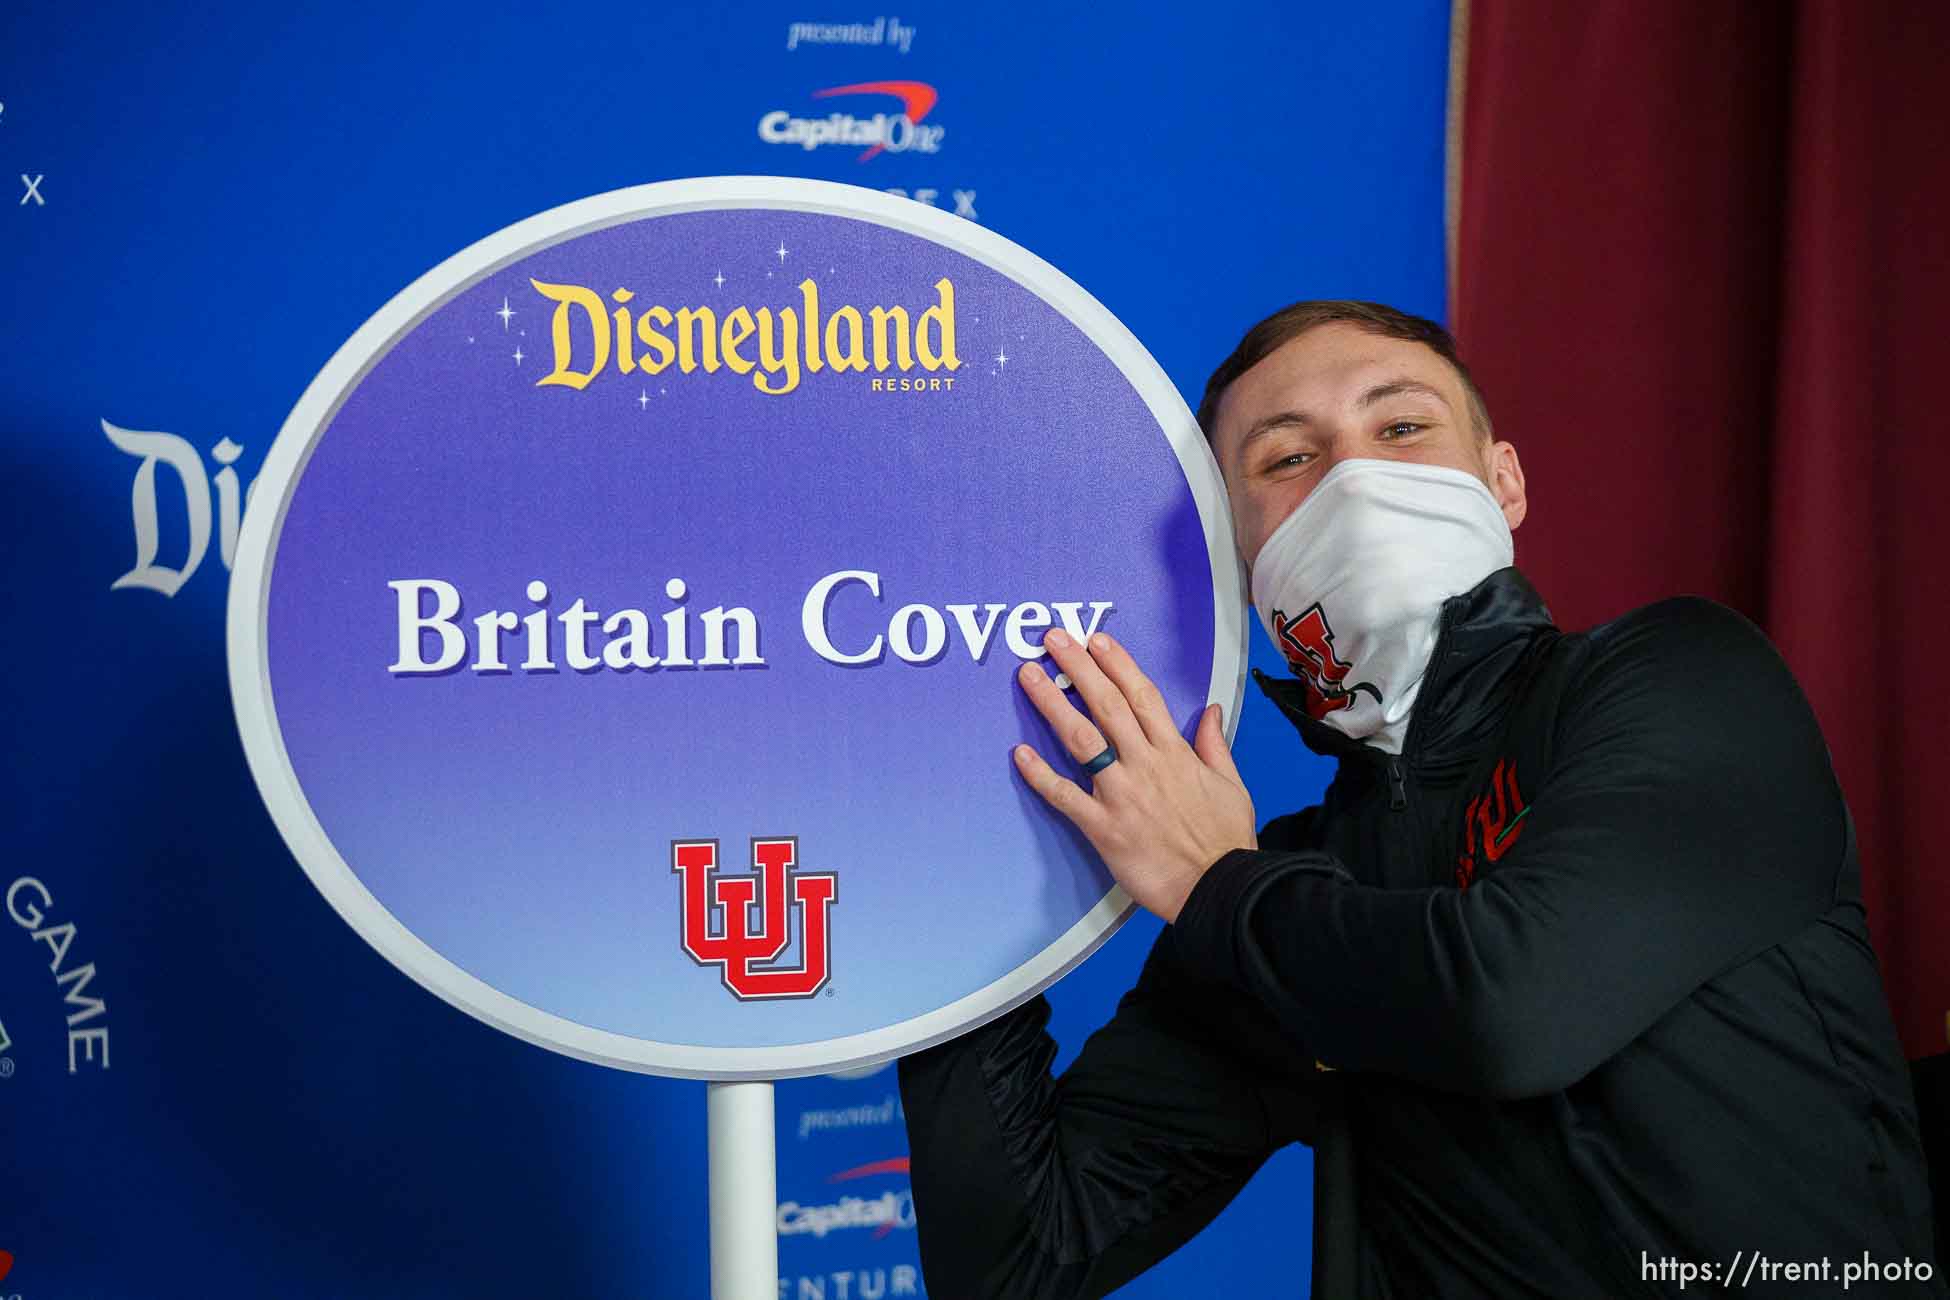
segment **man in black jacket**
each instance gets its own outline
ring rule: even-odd
[[[1210,1221],[1274,1149],[1295,1140],[1316,1146],[1316,1297],[1660,1297],[1716,1287],[1788,1295],[1942,1295],[1916,1111],[1864,922],[1852,828],[1815,722],[1789,672],[1760,632],[1734,612],[1699,598],[1665,601],[1584,633],[1563,634],[1511,561],[1510,534],[1525,514],[1525,479],[1439,325],[1368,303],[1301,303],[1259,324],[1213,376],[1199,414],[1225,477],[1257,612],[1296,675],[1259,681],[1313,749],[1341,760],[1321,804],[1255,829],[1254,814],[1211,709],[1188,744],[1135,661],[1107,635],[1047,640],[1082,709],[1033,664],[1021,682],[1071,762],[1018,748],[1021,776],[1088,837],[1130,895],[1168,922],[1136,986],[1057,1080],[1042,998],[901,1064],[924,1273],[933,1296],[1098,1297],[1135,1276]]]

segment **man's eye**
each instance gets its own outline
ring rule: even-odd
[[[1425,427],[1418,423],[1407,421],[1398,421],[1384,427],[1381,432],[1384,438],[1397,439],[1409,436]]]
[[[1303,466],[1313,458],[1311,453],[1295,452],[1271,461],[1265,468],[1266,472],[1287,468]]]

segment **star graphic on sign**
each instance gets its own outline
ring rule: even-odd
[[[646,409],[649,401],[647,390],[640,392],[639,401],[640,409]]]
[[[999,351],[996,360],[998,368],[1004,368],[1009,360],[1005,352]]]
[[[524,354],[518,344],[513,354],[514,361],[518,365],[523,361]]]
[[[786,259],[788,250],[782,241],[779,247],[776,251],[782,265]]]
[[[508,300],[505,296],[501,309],[493,314],[499,316],[502,320],[505,332],[509,327],[509,322],[512,316],[517,313],[510,307]]]
[[[714,283],[720,290],[725,282],[725,278],[720,269],[714,277]]]

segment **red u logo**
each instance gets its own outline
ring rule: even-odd
[[[672,869],[683,879],[682,945],[698,964],[719,966],[725,985],[740,999],[806,998],[818,992],[830,977],[829,913],[837,892],[837,874],[796,872],[796,837],[752,839],[752,875],[723,876],[719,871],[717,840],[672,841]],[[801,960],[798,967],[756,969],[753,964],[772,961],[785,951],[790,939],[790,916],[795,910],[800,916]],[[757,934],[751,930],[754,909],[760,913]]]

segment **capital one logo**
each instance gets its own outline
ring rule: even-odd
[[[797,842],[794,836],[751,840],[752,875],[721,874],[716,840],[672,841],[672,862],[683,891],[682,936],[683,949],[701,965],[717,965],[727,988],[742,1001],[809,997],[820,991],[830,977],[829,916],[837,891],[837,874],[795,871]],[[797,913],[801,959],[795,969],[760,965],[776,960],[789,945],[792,914]],[[754,911],[758,914],[758,932],[752,930]]]
[[[900,113],[877,112],[868,118],[838,111],[822,118],[801,118],[782,108],[765,114],[758,123],[759,138],[769,144],[797,145],[807,152],[824,146],[867,146],[856,160],[865,163],[883,152],[935,154],[939,152],[946,127],[923,121],[939,100],[934,86],[906,79],[851,84],[814,91],[812,98],[867,96],[890,97],[901,105]]]

